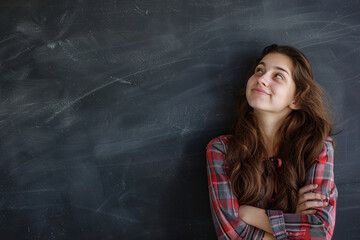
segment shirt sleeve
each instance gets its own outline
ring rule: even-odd
[[[325,207],[319,208],[314,208],[317,210],[315,214],[310,214],[308,215],[304,214],[284,213],[278,210],[266,210],[271,224],[274,235],[276,239],[315,239],[320,240],[327,239],[331,239],[335,227],[336,203],[338,194],[336,186],[334,182],[334,153],[331,138],[328,137],[324,144],[323,149],[316,163],[310,167],[306,174],[306,181],[305,185],[312,184],[317,184],[319,187],[312,192],[320,193],[326,196],[326,200],[329,204]]]
[[[218,239],[262,239],[264,235],[264,231],[260,229],[247,224],[240,219],[238,215],[239,204],[237,198],[232,194],[229,178],[226,173],[225,156],[225,143],[226,139],[224,135],[210,141],[207,146],[207,170],[210,204],[213,221]]]

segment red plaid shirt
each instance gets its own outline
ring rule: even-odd
[[[336,203],[338,192],[334,183],[333,162],[333,148],[331,143],[332,139],[329,136],[324,143],[323,149],[319,156],[318,161],[312,165],[306,174],[306,185],[311,184],[317,184],[318,188],[313,191],[326,196],[328,202],[328,206],[321,208],[316,208],[317,212],[311,215],[288,213],[284,213],[279,210],[266,210],[274,235],[276,239],[331,239],[335,225]],[[223,135],[210,141],[207,146],[207,166],[208,182],[211,211],[218,239],[262,239],[265,231],[247,224],[239,218],[238,210],[239,206],[238,201],[232,193],[229,178],[226,172],[228,169],[225,163],[226,146],[229,135]],[[263,202],[258,202],[257,207],[262,208]]]

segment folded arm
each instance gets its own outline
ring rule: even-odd
[[[325,141],[322,153],[320,155],[316,163],[310,167],[306,174],[306,181],[305,185],[317,184],[317,188],[312,192],[320,194],[326,197],[322,200],[328,204],[322,207],[315,208],[314,214],[305,214],[287,213],[277,210],[266,210],[274,235],[278,239],[331,239],[335,226],[336,204],[338,193],[334,181],[334,176],[333,165],[334,161],[333,156],[333,147],[330,140]]]
[[[211,211],[216,232],[218,239],[262,239],[264,236],[264,231],[248,224],[240,219],[238,210],[240,209],[236,198],[232,193],[229,179],[226,173],[225,154],[225,144],[226,138],[223,136],[218,137],[209,142],[207,146],[207,171],[210,203]]]

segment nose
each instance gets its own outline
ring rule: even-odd
[[[259,84],[264,86],[268,86],[269,82],[268,78],[267,78],[266,74],[261,75],[258,79],[258,82]]]

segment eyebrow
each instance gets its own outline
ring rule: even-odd
[[[290,76],[289,72],[287,71],[283,68],[277,66],[273,67],[277,69],[285,72]],[[267,65],[263,62],[261,62],[260,61],[259,66],[260,64],[265,66]]]

